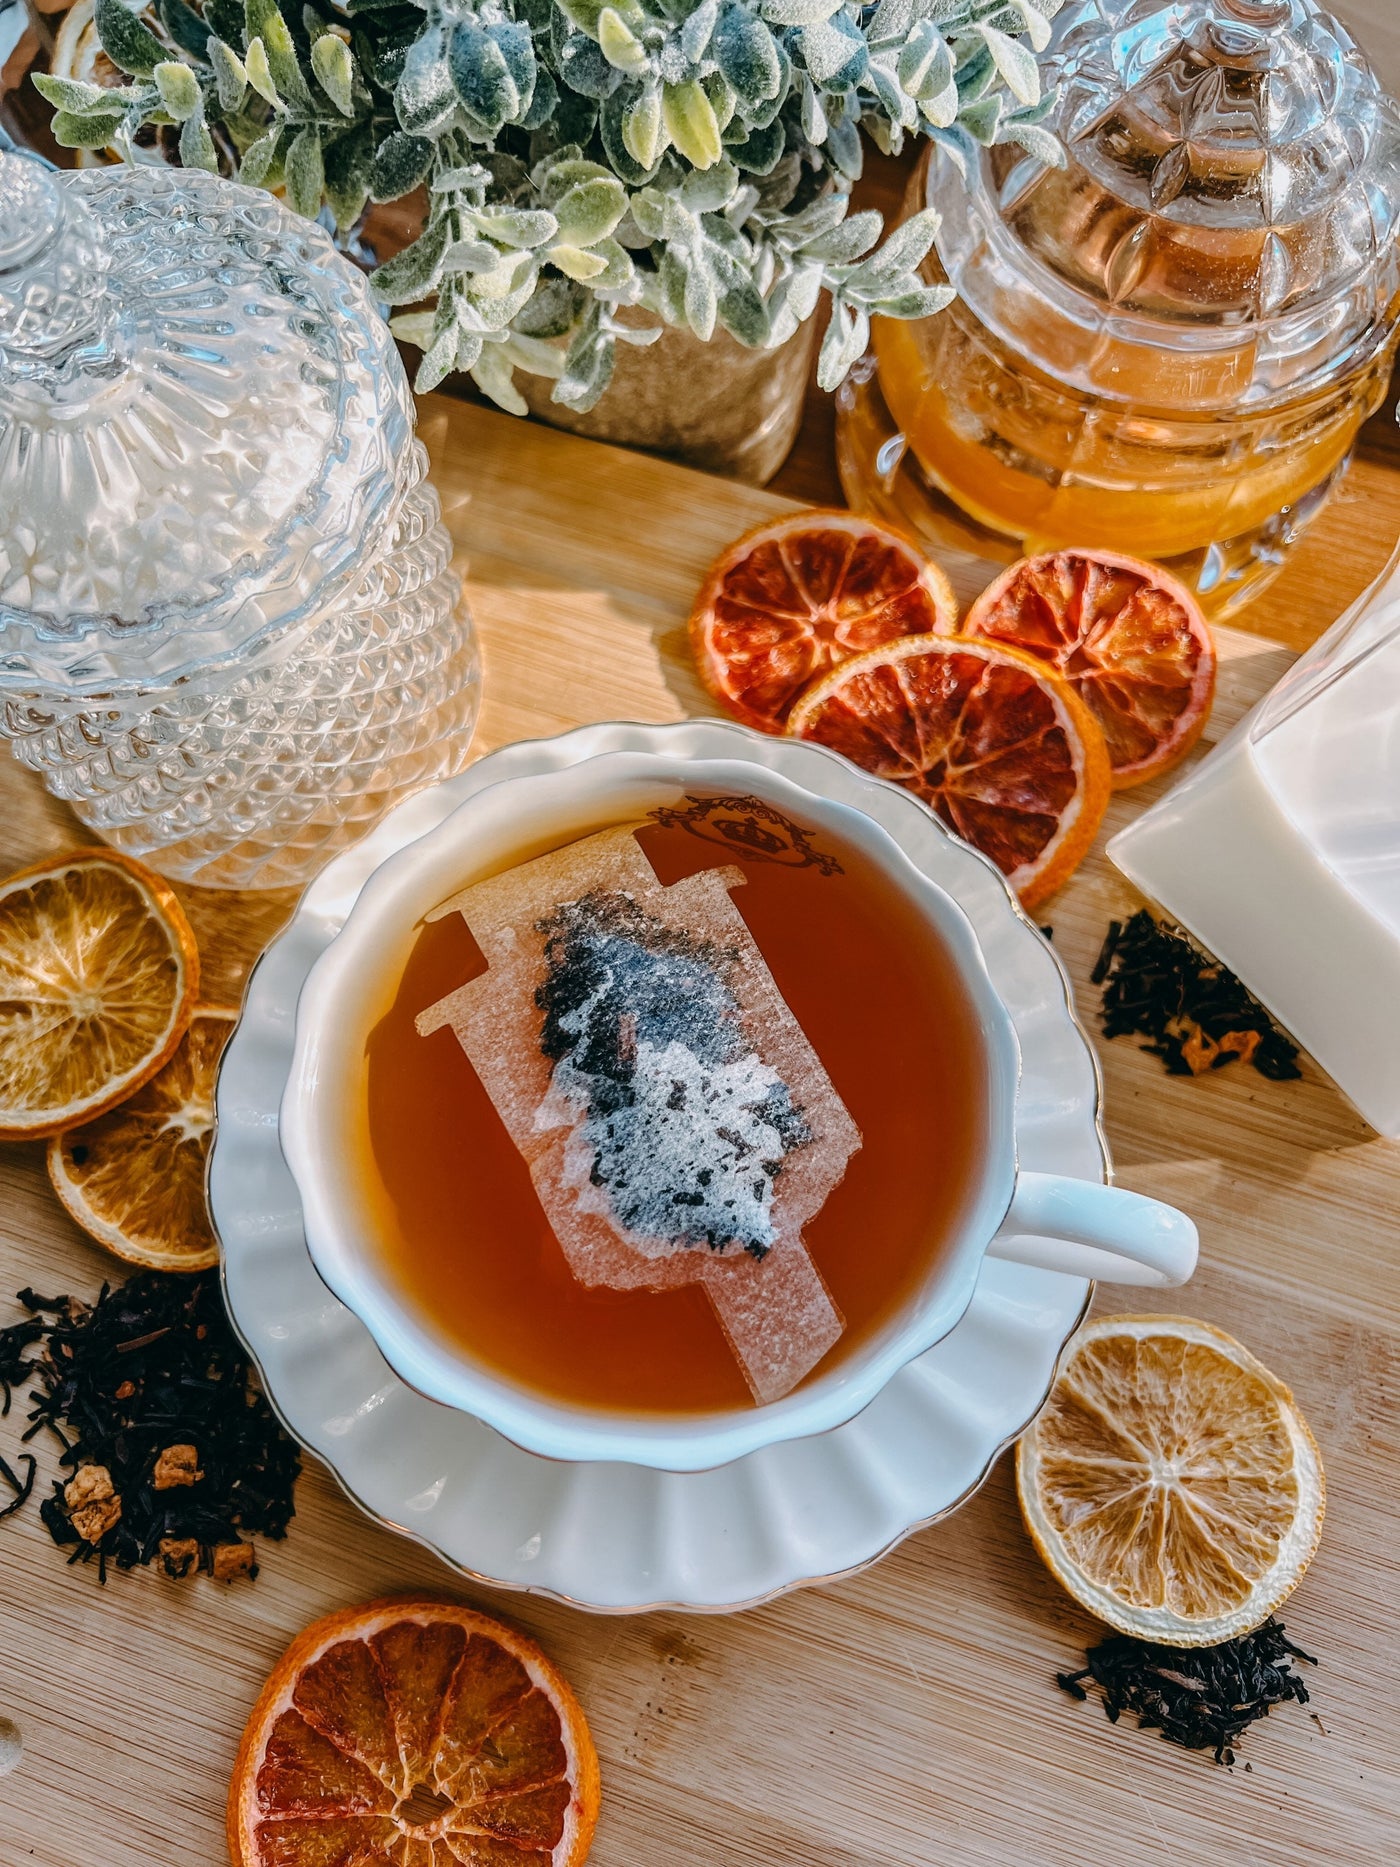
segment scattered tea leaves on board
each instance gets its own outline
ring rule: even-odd
[[[1090,979],[1103,987],[1102,1014],[1104,1036],[1143,1035],[1153,1040],[1140,1048],[1160,1058],[1170,1075],[1201,1075],[1242,1058],[1271,1081],[1299,1078],[1298,1050],[1240,980],[1178,928],[1157,920],[1149,911],[1140,909],[1125,922],[1113,920]]]
[[[1089,1698],[1084,1681],[1090,1681],[1102,1691],[1105,1714],[1115,1724],[1124,1710],[1136,1714],[1140,1728],[1158,1729],[1165,1740],[1189,1749],[1213,1751],[1216,1764],[1234,1765],[1234,1744],[1250,1724],[1266,1716],[1273,1706],[1292,1700],[1305,1705],[1310,1696],[1304,1681],[1290,1666],[1294,1658],[1316,1666],[1317,1660],[1287,1639],[1283,1624],[1272,1617],[1250,1633],[1212,1647],[1182,1648],[1150,1642],[1126,1635],[1114,1635],[1087,1651],[1083,1669],[1056,1674],[1056,1684],[1080,1702]]]
[[[39,1509],[53,1542],[72,1551],[70,1562],[96,1560],[103,1582],[109,1561],[122,1570],[158,1560],[170,1576],[202,1569],[220,1580],[258,1573],[250,1535],[281,1539],[292,1516],[301,1456],[252,1380],[251,1364],[228,1323],[216,1274],[144,1273],[102,1291],[92,1306],[69,1297],[44,1298],[27,1289],[18,1296],[28,1315],[0,1332],[0,1418],[9,1412],[12,1390],[29,1386],[28,1441],[46,1428],[59,1440],[61,1476]],[[15,1494],[0,1516],[19,1510],[33,1489],[35,1461],[27,1452],[25,1477],[0,1458],[0,1479]]]

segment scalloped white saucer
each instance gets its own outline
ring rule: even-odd
[[[949,1336],[896,1376],[864,1412],[832,1433],[770,1446],[717,1470],[682,1475],[623,1465],[553,1463],[518,1449],[482,1423],[413,1392],[388,1368],[364,1326],[320,1282],[306,1248],[297,1193],[277,1143],[278,1108],[291,1065],[296,998],[313,962],[338,930],[371,871],[481,788],[518,775],[566,767],[603,751],[663,748],[671,756],[750,759],[875,817],[925,872],[958,899],[976,927],[994,983],[1012,1014],[1024,1057],[1015,1128],[1021,1167],[1098,1180],[1110,1174],[1099,1118],[1101,1087],[1095,1054],[1074,1013],[1067,979],[1050,946],[1016,906],[994,866],[946,831],[919,801],[819,747],[757,736],[722,721],[698,720],[667,727],[609,723],[501,749],[450,782],[409,799],[311,883],[288,927],[258,963],[220,1073],[208,1188],[230,1313],[287,1428],[326,1464],[365,1512],[423,1543],[473,1578],[607,1612],[734,1610],[855,1571],[964,1501],[1045,1400],[1061,1349],[1086,1310],[1090,1285],[1056,1273],[987,1259],[970,1309]]]

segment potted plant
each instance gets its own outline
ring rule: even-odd
[[[823,290],[832,301],[817,377],[834,389],[866,347],[870,317],[922,318],[946,303],[948,289],[919,275],[936,228],[929,212],[916,214],[882,242],[879,214],[848,211],[865,129],[887,153],[922,133],[970,161],[978,144],[1013,139],[1046,160],[1058,160],[1036,63],[1061,0],[522,0],[313,0],[285,12],[268,0],[162,0],[142,10],[95,0],[94,29],[108,60],[130,81],[106,86],[59,73],[38,77],[61,144],[102,149],[164,125],[184,163],[283,191],[294,209],[351,231],[368,207],[425,191],[421,232],[372,274],[400,336],[421,347],[420,391],[462,370],[500,407],[524,414],[528,400],[565,422],[586,417],[619,375],[608,411],[613,435],[649,443],[678,422],[691,456],[762,478],[776,469],[796,429],[813,324]],[[717,459],[706,426],[739,427]],[[742,442],[760,429],[763,457],[745,457]],[[784,407],[768,408],[764,382],[778,382]]]

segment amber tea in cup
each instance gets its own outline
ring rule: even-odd
[[[976,1009],[941,933],[881,864],[827,824],[812,829],[757,798],[695,796],[551,850],[522,850],[519,867],[447,901],[418,926],[391,1004],[369,1033],[365,1053],[365,1200],[384,1274],[421,1323],[456,1354],[540,1398],[590,1411],[681,1416],[743,1409],[840,1368],[915,1301],[959,1236],[984,1176],[990,1073]],[[787,1248],[779,1324],[754,1307],[753,1290],[776,1278],[777,1244]],[[684,1249],[647,1256],[656,1233],[683,1234]],[[730,1032],[728,1053],[696,1067],[714,1033]],[[656,1084],[641,1084],[638,1057],[662,1058]],[[763,1034],[752,1051],[732,1041],[738,1024]],[[678,1133],[691,1151],[666,1167]],[[782,1236],[785,1203],[801,1238]]]

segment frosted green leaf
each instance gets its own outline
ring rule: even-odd
[[[614,68],[632,76],[640,76],[648,70],[649,60],[645,47],[614,8],[609,6],[602,9],[598,22],[598,42],[603,55]]]
[[[118,118],[124,113],[124,102],[139,94],[135,87],[123,87],[119,90],[47,73],[37,73],[32,77],[35,87],[45,99],[59,110],[79,118],[87,114]]]
[[[455,326],[450,325],[425,350],[414,379],[414,390],[420,394],[426,394],[436,387],[458,363],[459,334]]]
[[[160,41],[121,0],[95,0],[94,23],[102,49],[118,68],[132,76],[150,77],[157,64],[166,61],[167,51]]]
[[[902,42],[908,37],[916,22],[924,18],[928,12],[926,0],[881,0],[866,28],[867,41],[873,46]]]
[[[279,122],[249,146],[243,156],[237,178],[246,185],[255,187],[262,185],[270,171],[277,152],[282,126]]]
[[[533,102],[539,75],[530,28],[523,22],[497,21],[488,27],[488,37],[501,53],[515,88],[517,101],[510,121],[521,122]]]
[[[472,193],[476,198],[483,198],[485,189],[491,180],[490,171],[480,164],[465,164],[439,169],[432,176],[430,188],[433,193],[458,192]],[[431,150],[435,147],[430,141],[427,146]]]
[[[665,237],[668,228],[667,198],[655,190],[643,189],[631,198],[630,206],[633,218],[640,232],[648,241],[658,241]]]
[[[487,343],[483,347],[479,358],[470,373],[476,384],[490,400],[507,412],[520,416],[528,414],[528,406],[513,382],[513,362],[504,343]]]
[[[688,267],[684,290],[684,308],[686,320],[694,334],[702,341],[708,342],[713,333],[718,314],[718,292],[713,275],[707,266],[701,263],[695,263]]]
[[[625,110],[622,122],[622,140],[627,151],[642,170],[650,172],[661,158],[669,140],[664,127],[661,90],[659,86],[651,85],[645,88],[638,99]]]
[[[353,95],[354,62],[348,45],[336,33],[326,32],[316,39],[311,48],[311,65],[318,82],[341,114],[351,118],[354,114]]]
[[[874,314],[901,320],[913,320],[933,315],[947,306],[956,294],[950,286],[919,287],[892,294],[870,301],[868,308]]]
[[[265,48],[262,39],[255,36],[248,42],[243,62],[248,82],[256,93],[275,107],[281,107],[281,102],[271,72]]]
[[[829,19],[840,10],[843,0],[764,0],[760,10],[763,18],[773,24],[780,25],[803,26]]]
[[[427,297],[437,286],[442,270],[442,262],[449,240],[449,227],[444,219],[432,224],[411,245],[377,268],[371,276],[371,283],[377,293],[390,305],[409,304]]]
[[[627,192],[615,178],[598,178],[574,185],[554,205],[553,212],[558,224],[558,240],[567,246],[589,247],[613,232],[627,210]]]
[[[663,121],[672,143],[696,168],[707,169],[722,158],[721,133],[713,107],[702,86],[696,81],[663,86]]]
[[[514,364],[530,373],[556,381],[562,376],[565,366],[565,352],[558,345],[512,329],[505,341],[504,347]]]
[[[119,109],[115,115],[102,116],[91,113],[79,114],[60,110],[51,119],[51,126],[56,140],[61,147],[80,149],[98,149],[106,147],[112,140],[123,114]]]
[[[288,26],[275,0],[245,0],[246,30],[249,38],[259,37],[265,50],[271,75],[279,93],[289,103],[304,107],[311,105],[310,92],[300,66]]]
[[[767,307],[752,281],[745,278],[725,291],[719,299],[718,312],[719,320],[735,339],[749,348],[761,348],[768,342],[771,334],[771,321]]]
[[[630,255],[617,239],[606,237],[589,250],[595,255],[604,259],[606,269],[589,282],[594,291],[602,293],[617,293],[630,286],[635,276],[635,268]]]
[[[704,0],[685,20],[680,37],[682,52],[691,65],[697,65],[701,62],[710,43],[719,12],[718,0]]]
[[[955,83],[949,83],[943,90],[920,101],[919,108],[930,124],[938,128],[947,128],[956,121],[961,100]]]
[[[996,67],[1014,97],[1022,104],[1033,105],[1039,101],[1041,93],[1039,68],[1033,53],[1019,41],[984,24],[979,29]]]
[[[958,120],[959,126],[979,142],[987,146],[993,145],[998,139],[1001,128],[1004,104],[1001,93],[979,99],[975,104],[963,106]]]
[[[936,210],[926,209],[911,217],[892,232],[877,252],[862,262],[854,276],[860,283],[862,289],[872,290],[891,284],[917,269],[931,249],[941,219]]]
[[[722,13],[714,33],[711,48],[719,69],[744,105],[750,106],[776,98],[782,85],[782,65],[772,33],[742,5],[732,4]]]
[[[219,172],[216,152],[205,120],[201,103],[183,124],[179,138],[179,150],[182,167],[196,169],[212,173]]]
[[[376,202],[390,202],[410,193],[426,179],[432,167],[435,146],[430,139],[397,130],[385,138],[374,155],[369,178],[370,194]]]
[[[546,256],[553,265],[568,277],[581,283],[597,278],[608,267],[606,258],[593,252],[568,244],[557,244],[548,248]]]
[[[444,255],[443,267],[444,273],[479,273],[489,270],[500,262],[500,250],[488,240],[461,239],[450,243]]]
[[[198,82],[192,69],[180,61],[163,61],[154,68],[153,74],[163,107],[174,121],[183,124],[193,117],[202,104]]]
[[[843,89],[859,80],[866,67],[868,56],[864,41],[859,32],[841,17],[808,25],[803,31],[801,40],[803,60],[812,79],[824,88]]]
[[[830,392],[838,388],[865,350],[869,337],[869,319],[865,312],[838,300],[833,303],[831,316],[820,353],[817,373],[820,387]]]
[[[375,135],[372,124],[366,119],[349,130],[332,132],[332,139],[323,143],[325,175],[325,198],[332,210],[338,229],[343,230],[353,226],[363,212],[369,197],[369,184],[374,153]]]
[[[454,25],[449,40],[448,64],[452,86],[461,102],[480,122],[487,137],[493,136],[518,114],[521,102],[519,90],[512,75],[503,50],[474,19],[467,18]]]
[[[819,146],[825,143],[829,132],[829,123],[818,92],[810,77],[804,73],[802,77],[801,118],[803,133],[809,142]]]
[[[1002,125],[1002,140],[1015,142],[1048,167],[1061,168],[1066,165],[1066,151],[1054,133],[1037,124],[1019,122],[1013,117]]]
[[[934,96],[954,84],[954,70],[951,54],[944,38],[929,21],[923,20],[914,27],[898,59],[897,70],[900,85],[910,97],[917,99]]]
[[[737,94],[720,71],[716,70],[703,77],[702,87],[714,110],[717,126],[722,135],[734,117],[738,102]]]
[[[533,172],[533,178],[544,203],[551,208],[573,187],[595,179],[613,180],[609,170],[599,163],[583,159],[575,152],[538,165]]]
[[[207,55],[215,77],[220,108],[227,116],[237,113],[242,107],[249,84],[248,75],[243,62],[229,45],[219,37],[212,35],[208,38]]]
[[[472,224],[492,241],[515,249],[532,249],[548,243],[558,235],[559,227],[555,214],[546,211],[495,207],[487,207],[473,211],[469,217]]]
[[[459,103],[447,59],[445,35],[441,27],[430,27],[409,48],[394,94],[395,110],[402,128],[414,134],[435,135],[450,122]]]
[[[426,350],[433,340],[433,332],[438,321],[435,312],[410,312],[397,314],[389,319],[390,330],[398,340],[410,343],[421,350]]]
[[[615,361],[615,346],[612,336],[601,331],[598,313],[601,309],[594,300],[593,315],[585,318],[568,349],[565,368],[552,393],[552,400],[581,412],[593,407],[606,389],[612,377]]]
[[[869,249],[879,237],[883,226],[882,216],[876,210],[866,210],[845,218],[841,223],[806,242],[802,248],[804,257],[830,264],[852,263]]]
[[[697,215],[718,212],[729,206],[739,186],[739,173],[733,163],[726,160],[715,165],[710,170],[689,174],[682,183],[679,193],[680,201],[689,212]]]
[[[511,252],[501,256],[495,267],[471,276],[467,294],[470,302],[480,308],[491,307],[493,316],[498,312],[504,322],[508,322],[520,306],[511,301],[519,299],[523,290],[526,299],[533,289],[538,263],[536,255],[530,252]]]
[[[1021,15],[1026,27],[1027,37],[1033,50],[1037,53],[1045,51],[1050,43],[1051,31],[1047,16],[1030,0],[1004,0],[1004,4],[1008,5]]]
[[[324,192],[324,165],[320,131],[316,126],[309,126],[299,131],[288,147],[285,168],[287,197],[292,207],[306,218],[313,219],[319,213]]]

